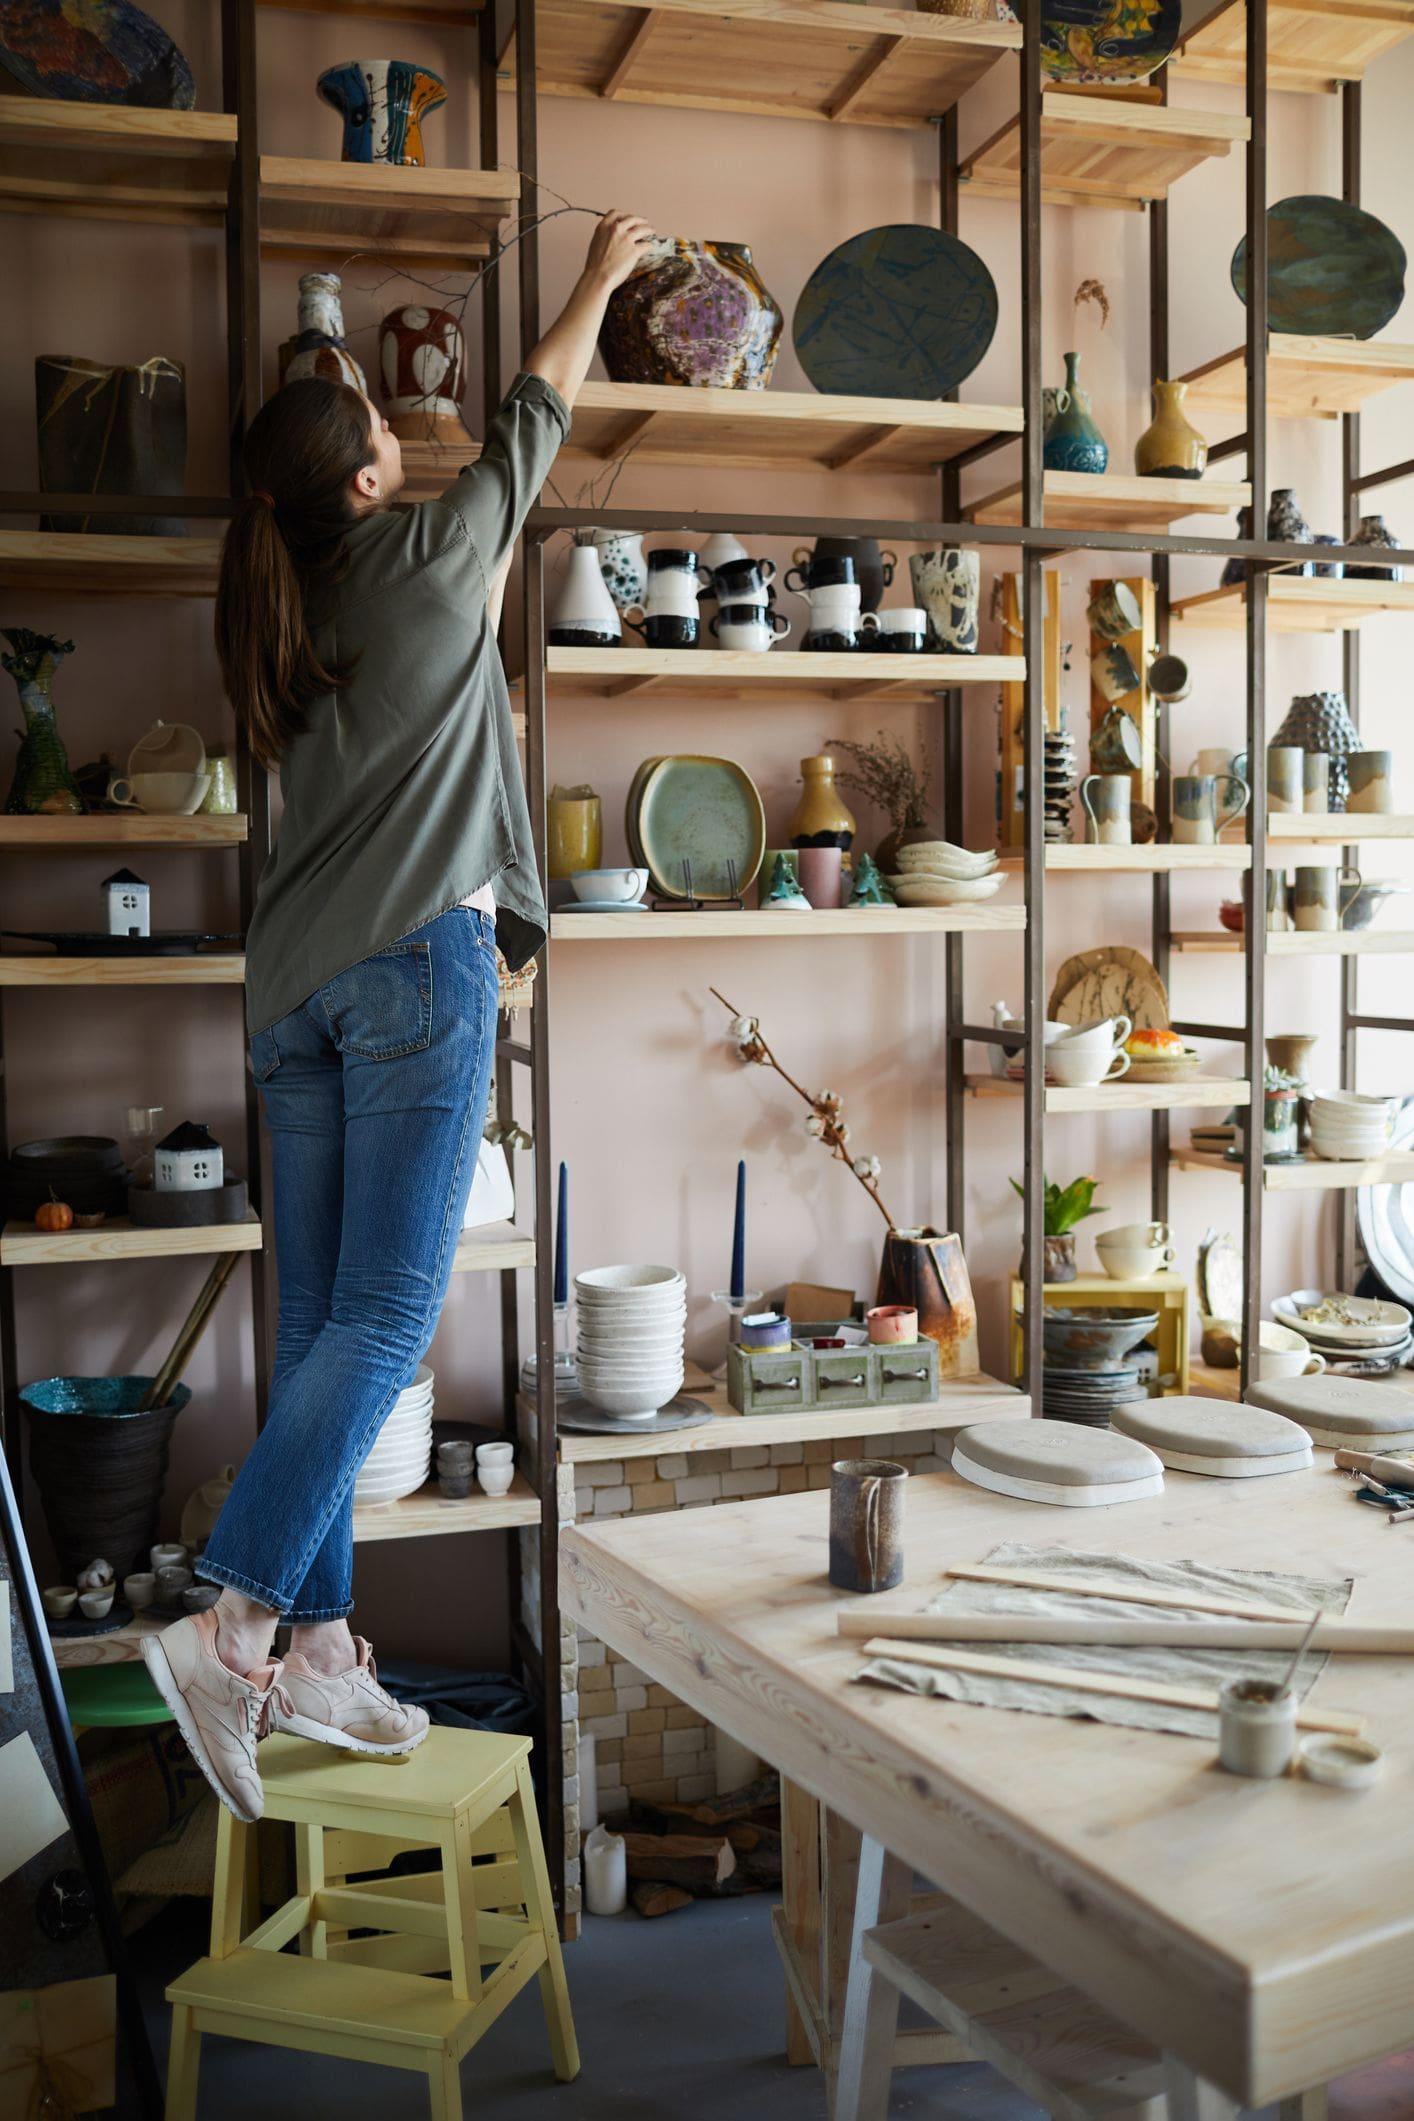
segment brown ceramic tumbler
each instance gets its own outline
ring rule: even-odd
[[[835,1461],[831,1469],[829,1580],[834,1587],[856,1593],[871,1593],[897,1587],[903,1576],[903,1505],[907,1468],[897,1463],[880,1459]]]

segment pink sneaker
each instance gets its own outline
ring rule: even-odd
[[[142,1641],[142,1653],[149,1673],[172,1714],[192,1754],[218,1796],[237,1819],[251,1824],[263,1815],[263,1791],[255,1760],[256,1741],[267,1733],[270,1711],[280,1695],[281,1664],[275,1661],[244,1677],[229,1670],[216,1654],[217,1614],[212,1607],[176,1622]]]
[[[378,1682],[371,1646],[364,1638],[355,1636],[356,1664],[336,1675],[318,1673],[299,1652],[289,1652],[281,1666],[279,1694],[271,1704],[270,1728],[361,1753],[385,1756],[408,1753],[422,1741],[429,1727],[429,1717],[422,1708],[397,1703]]]

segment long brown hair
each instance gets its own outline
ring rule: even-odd
[[[352,386],[322,378],[304,378],[286,386],[260,408],[246,436],[242,458],[251,492],[230,520],[223,547],[215,607],[216,645],[225,687],[258,762],[276,766],[292,738],[304,728],[311,701],[349,682],[350,670],[326,667],[314,649],[305,617],[305,598],[316,580],[337,575],[344,534],[356,517],[349,487],[358,471],[375,460],[368,404]]]

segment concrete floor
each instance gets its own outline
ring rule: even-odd
[[[790,2121],[824,2121],[824,2095],[817,2071],[788,2068],[781,2054],[784,1991],[768,1927],[769,1903],[765,1896],[697,1905],[651,1924],[631,1914],[616,1920],[592,1920],[566,1957],[583,2066],[574,2086],[558,2086],[551,2075],[535,1983],[522,1992],[463,2066],[467,2121]],[[200,2082],[200,2121],[426,2121],[425,2085],[412,2075],[233,2042],[207,2040]],[[983,2065],[897,2072],[889,2115],[923,2121],[1043,2121],[1040,2111]],[[176,1902],[132,1942],[160,2067],[165,2065],[168,2031],[163,1985],[205,1950],[207,1910],[197,1902]],[[1414,2114],[1414,2055],[1346,2079],[1331,2101],[1331,2121],[1410,2121]]]

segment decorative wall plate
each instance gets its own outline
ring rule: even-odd
[[[195,104],[195,83],[188,63],[161,25],[129,0],[106,0],[80,7],[71,0],[27,0],[25,5],[0,8],[0,66],[34,96],[158,108],[191,109]]]
[[[668,899],[689,896],[682,862],[691,862],[692,894],[706,898],[722,898],[745,891],[758,875],[766,848],[766,823],[761,796],[750,776],[734,760],[684,754],[660,759],[644,783],[638,806],[638,831],[655,892]],[[735,866],[734,883],[727,866],[729,859]]]
[[[1391,230],[1369,213],[1330,196],[1295,194],[1268,209],[1268,322],[1272,332],[1370,339],[1392,319],[1403,301],[1406,252]],[[1231,283],[1244,304],[1247,298],[1247,244],[1245,235],[1235,250],[1231,265]]]
[[[820,392],[924,400],[940,398],[974,371],[990,347],[998,319],[997,289],[985,262],[960,239],[924,225],[889,224],[866,231],[839,245],[814,269],[797,303],[792,328],[794,348],[809,380]]]
[[[1146,78],[1166,61],[1176,45],[1182,22],[1181,0],[1043,0],[1041,15],[1041,65],[1046,76],[1069,83],[1132,82]]]
[[[1067,960],[1057,975],[1047,1010],[1048,1018],[1071,1026],[1123,1014],[1130,1018],[1135,1029],[1168,1029],[1169,1017],[1166,990],[1151,962],[1141,953],[1126,946],[1105,946]]]

